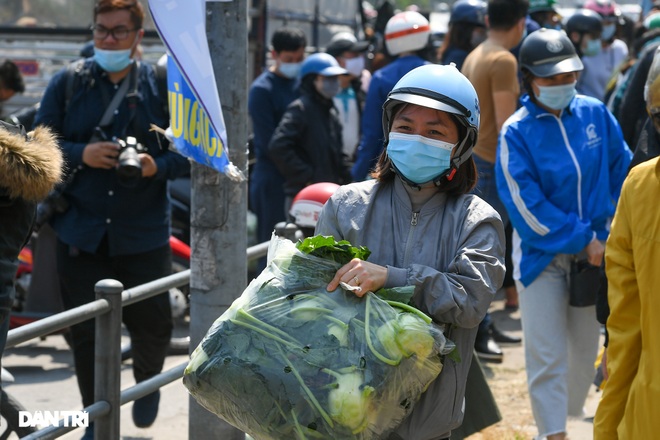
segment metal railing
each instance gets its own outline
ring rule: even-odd
[[[96,318],[95,373],[95,403],[83,409],[89,413],[89,422],[95,421],[95,438],[101,440],[112,440],[119,438],[120,426],[120,406],[147,395],[182,377],[187,362],[177,366],[126,389],[121,391],[120,375],[121,369],[121,344],[122,308],[129,305],[168,291],[170,289],[187,285],[190,281],[190,269],[138,286],[125,290],[120,282],[113,280],[101,280],[95,285],[96,300],[86,304],[39,320],[9,331],[5,348],[10,348],[24,342],[56,332],[89,319]],[[71,419],[62,418],[58,425],[44,428],[23,438],[23,440],[54,439],[78,428],[71,425]],[[270,242],[264,242],[248,248],[246,253],[248,261],[265,256]]]

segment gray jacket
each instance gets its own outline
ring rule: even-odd
[[[450,431],[460,425],[463,418],[465,383],[470,364],[478,325],[485,315],[496,291],[501,287],[504,275],[504,232],[500,217],[492,207],[475,195],[451,197],[441,192],[431,198],[417,214],[413,213],[408,195],[400,179],[396,178],[392,183],[379,183],[373,180],[343,186],[338,189],[324,207],[317,224],[316,233],[350,241],[354,246],[367,246],[372,252],[369,261],[389,268],[386,287],[416,285],[413,301],[418,308],[429,315],[437,322],[451,324],[450,329],[446,332],[449,339],[456,343],[462,362],[446,359],[440,376],[429,387],[408,417],[395,432],[405,440],[429,440],[449,437]]]

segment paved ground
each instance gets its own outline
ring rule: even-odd
[[[16,383],[6,385],[6,390],[21,401],[28,411],[80,410],[80,401],[72,364],[72,357],[62,336],[51,336],[43,340],[36,340],[6,351],[2,363],[15,377]],[[471,435],[470,440],[529,440],[536,433],[526,392],[522,346],[504,348],[505,354],[504,362],[500,365],[486,364],[486,373],[503,415],[503,421],[479,434]],[[163,440],[188,438],[188,392],[179,380],[163,387],[162,392],[160,412],[155,424],[147,429],[136,428],[131,421],[131,404],[123,405],[121,416],[121,440]],[[503,302],[499,297],[492,305],[493,318],[500,328],[517,334],[521,334],[519,313],[509,314],[502,312]],[[571,440],[592,440],[592,423],[587,419],[569,421],[568,429]],[[600,395],[592,389],[586,407],[587,416],[592,418]],[[126,388],[134,384],[132,376],[130,362],[126,362],[122,372],[122,386]],[[170,356],[166,362],[166,369],[179,365],[187,361],[187,356]],[[79,439],[83,432],[77,431],[61,437],[68,440]]]
[[[531,410],[526,383],[524,353],[521,345],[509,347],[502,347],[504,354],[504,360],[502,364],[483,364],[488,381],[498,404],[503,420],[495,426],[488,428],[481,433],[470,436],[469,440],[525,440],[534,438],[537,432]],[[585,406],[585,418],[570,418],[567,425],[568,434],[571,440],[593,440],[593,428],[592,419],[598,404],[601,394],[592,385]],[[491,315],[498,328],[522,337],[522,332],[520,322],[520,312],[508,313],[503,310],[504,306],[504,299],[499,295],[491,306]]]
[[[54,335],[42,340],[35,340],[6,351],[2,361],[4,367],[14,375],[15,383],[4,385],[7,392],[18,399],[28,411],[57,411],[81,409],[81,403],[73,367],[73,360],[67,344],[62,336]],[[136,428],[132,423],[131,412],[132,403],[124,405],[121,412],[121,440],[153,440],[188,439],[188,392],[179,380],[161,388],[161,404],[158,418],[152,427],[145,429]],[[135,385],[130,361],[126,361],[122,369],[122,389]],[[187,362],[187,356],[171,356],[166,359],[165,370]],[[77,430],[60,437],[67,440],[79,439],[82,435],[82,430]]]

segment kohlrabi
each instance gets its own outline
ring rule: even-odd
[[[367,427],[371,401],[370,396],[373,391],[372,387],[363,385],[363,375],[361,371],[356,371],[345,373],[339,373],[326,369],[322,371],[335,377],[337,386],[328,393],[328,412],[331,418],[338,423],[350,428],[355,433],[359,433]]]

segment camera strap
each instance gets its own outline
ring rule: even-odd
[[[137,97],[137,62],[134,62],[128,76],[124,79],[114,95],[110,103],[106,109],[98,125],[101,127],[106,127],[111,123],[115,112],[126,95],[130,98]],[[129,110],[131,113],[129,120],[131,120],[135,111],[136,102],[129,102]],[[133,86],[131,91],[129,94],[129,87]]]

